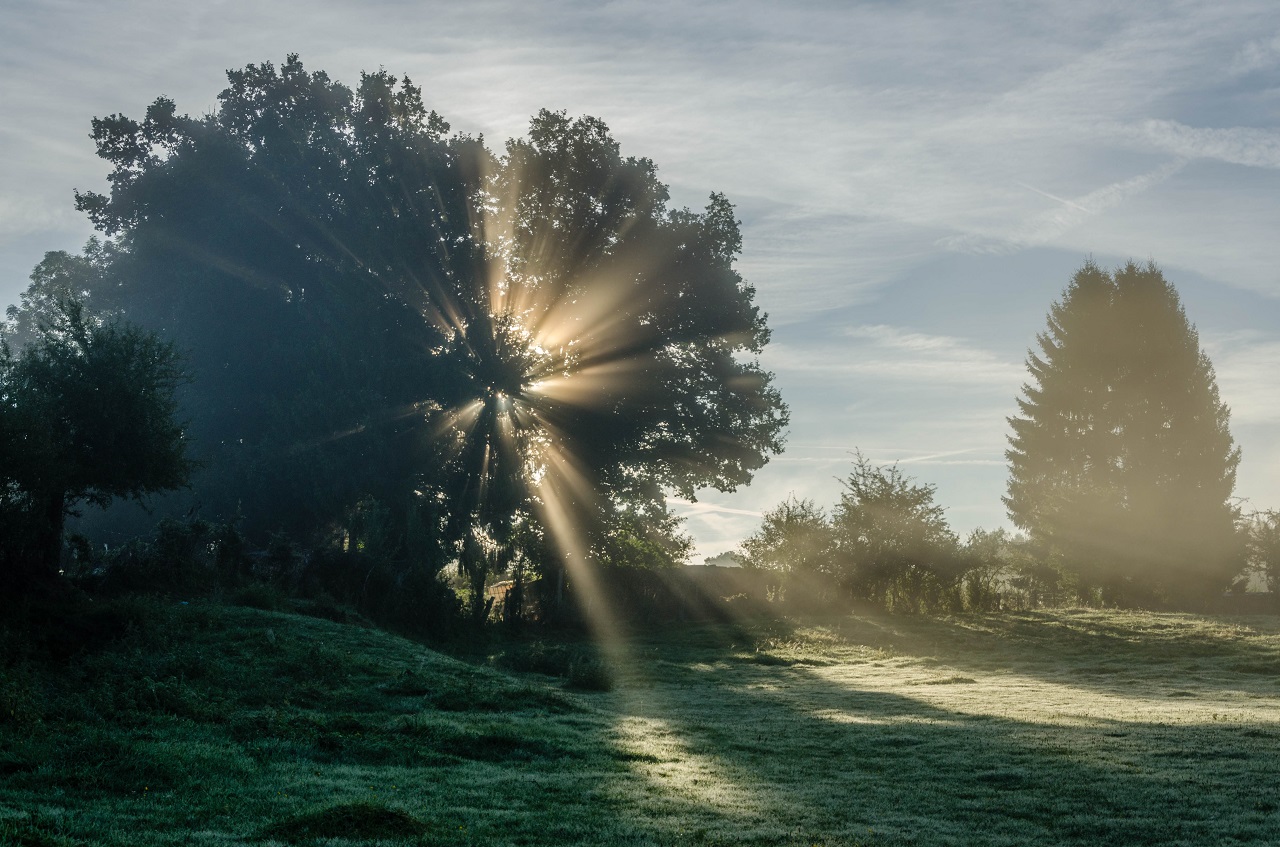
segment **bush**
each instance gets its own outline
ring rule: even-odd
[[[183,521],[167,518],[160,521],[150,539],[134,539],[105,553],[79,581],[84,587],[104,593],[155,593],[167,595],[203,596],[220,587],[229,586],[244,579],[248,566],[244,542],[235,527],[229,524],[214,524],[198,519]]]
[[[568,645],[533,642],[513,646],[494,658],[494,663],[505,669],[518,672],[536,673],[563,678],[566,687],[586,691],[610,691],[615,682],[612,668],[594,646],[589,644]]]
[[[300,559],[293,569],[292,581],[298,595],[337,609],[353,610],[379,625],[414,637],[436,640],[448,639],[461,626],[462,606],[455,593],[428,567],[410,562],[388,560],[377,555],[356,551],[345,551],[330,547],[315,550]]]
[[[612,669],[602,657],[596,656],[579,656],[570,662],[566,687],[579,690],[590,691],[610,691],[614,686],[614,675]]]

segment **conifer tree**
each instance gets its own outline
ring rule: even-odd
[[[1010,418],[1010,475],[1005,503],[1011,519],[1079,576],[1082,590],[1101,590],[1104,601],[1135,604],[1164,603],[1200,605],[1229,583],[1243,565],[1233,492],[1240,453],[1229,432],[1229,410],[1220,400],[1212,367],[1174,289],[1155,265],[1128,264],[1111,275],[1090,262],[1077,272],[1060,301],[1051,306],[1047,328],[1026,361],[1031,378],[1018,402],[1021,415]]]

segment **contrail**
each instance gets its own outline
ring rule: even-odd
[[[1075,209],[1079,210],[1087,214],[1095,214],[1092,210],[1072,201],[1041,190],[1025,183],[1017,182],[1016,185]]]

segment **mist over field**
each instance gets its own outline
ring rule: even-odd
[[[1276,239],[1280,14],[1269,4],[807,4],[476,3],[461,7],[226,2],[210,6],[18,2],[3,13],[0,90],[11,115],[0,144],[0,428],[0,843],[24,845],[269,844],[1272,845],[1280,832],[1280,386]]]

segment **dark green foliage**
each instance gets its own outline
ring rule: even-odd
[[[237,529],[229,524],[216,525],[199,519],[184,521],[165,518],[160,520],[149,539],[137,538],[108,551],[95,563],[92,572],[79,576],[80,585],[95,591],[110,594],[141,592],[193,597],[207,595],[216,588],[237,585],[248,576],[249,561],[244,541]]]
[[[1047,594],[1038,586],[1019,584],[1034,563],[1023,541],[1011,539],[1004,531],[974,531],[962,546],[947,524],[942,507],[934,502],[935,486],[916,483],[893,466],[876,466],[859,452],[843,493],[830,518],[811,501],[790,497],[764,515],[760,529],[743,543],[741,550],[746,570],[774,575],[767,590],[774,600],[782,598],[792,610],[807,610],[857,601],[895,610],[927,612],[994,609],[1006,604],[1037,606]]]
[[[183,486],[192,469],[183,428],[176,418],[176,390],[186,379],[175,347],[154,334],[115,320],[102,320],[87,316],[78,300],[59,300],[38,334],[17,354],[0,341],[0,534],[0,565],[6,578],[47,579],[56,574],[61,557],[64,519],[80,501],[104,508],[117,498],[140,500],[146,495]]]
[[[88,241],[82,254],[74,255],[61,251],[48,252],[30,275],[31,284],[20,296],[19,303],[7,307],[3,331],[4,338],[15,352],[42,340],[50,328],[59,326],[65,322],[65,303],[77,302],[90,314],[105,316],[95,301],[95,294],[108,298],[114,280],[113,269],[120,258],[116,244],[93,237]]]
[[[592,657],[580,657],[570,663],[566,684],[568,688],[586,691],[609,691],[613,689],[615,682],[613,670],[603,657],[594,656]]]
[[[1128,265],[1111,275],[1090,263],[1083,266],[1049,314],[1048,327],[1027,360],[1032,381],[1023,387],[1019,416],[1011,418],[1007,507],[1012,520],[1076,575],[1085,594],[1098,589],[1106,602],[1203,604],[1219,593],[1240,572],[1243,562],[1232,494],[1240,456],[1228,429],[1228,408],[1220,401],[1212,368],[1173,288],[1154,265]]]
[[[614,684],[614,674],[606,659],[599,650],[587,645],[575,645],[553,644],[539,641],[525,644],[514,644],[496,656],[494,662],[501,667],[516,671],[536,673],[563,678],[567,688],[589,691],[610,691]]]
[[[1024,535],[1010,533],[1004,529],[991,531],[976,529],[966,538],[959,551],[964,572],[960,584],[963,605],[966,610],[1029,609],[1059,605],[1068,601],[1074,596],[1064,575],[1048,556]]]
[[[289,593],[316,601],[308,608],[310,613],[336,620],[346,620],[348,609],[391,630],[420,638],[437,641],[446,639],[457,630],[461,620],[461,608],[456,595],[439,577],[438,573],[416,562],[386,558],[370,553],[320,548],[311,552],[277,582],[288,588]]]
[[[577,657],[574,647],[538,641],[524,643],[513,643],[495,656],[494,661],[498,666],[512,671],[537,673],[552,676],[567,677],[571,666]]]
[[[384,73],[366,75],[355,91],[304,70],[295,56],[278,69],[268,63],[231,72],[216,112],[200,120],[180,115],[171,101],[157,100],[141,123],[119,115],[93,121],[99,152],[112,166],[110,195],[80,194],[79,205],[118,246],[94,299],[178,340],[189,353],[194,382],[183,398],[197,452],[208,468],[194,483],[204,513],[224,519],[243,514],[245,532],[259,544],[278,529],[307,542],[339,525],[364,496],[395,505],[402,533],[427,448],[425,414],[446,389],[430,353],[442,340],[438,326],[422,310],[444,308],[433,298],[450,275],[467,270],[469,203],[480,149],[464,139],[445,140],[446,124],[422,108],[419,90]]]

